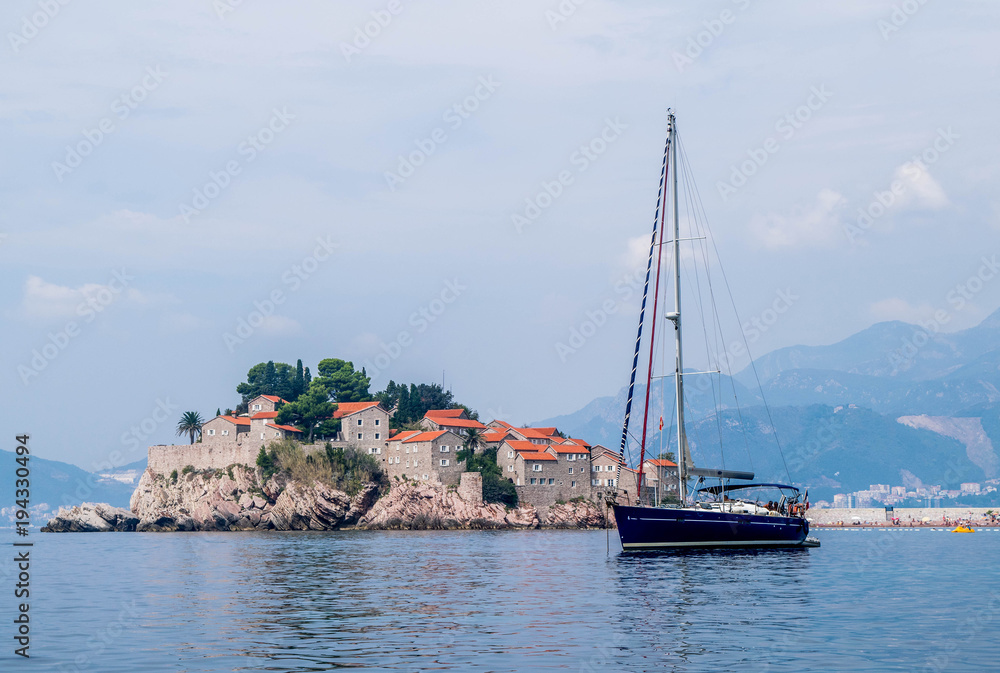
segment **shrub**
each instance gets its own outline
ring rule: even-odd
[[[195,471],[195,468],[191,465],[186,465],[182,470],[182,474],[188,474]]]
[[[286,473],[291,480],[307,484],[318,481],[353,496],[365,485],[372,482],[384,487],[386,480],[376,458],[353,448],[334,448],[328,442],[322,452],[306,454],[301,445],[291,440],[282,440],[269,444],[267,452],[262,448],[257,461],[266,479],[276,472]]]
[[[178,478],[178,473],[176,469],[174,469],[170,475],[170,479],[172,483],[176,483]]]

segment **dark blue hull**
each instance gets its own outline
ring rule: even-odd
[[[794,547],[815,546],[807,542],[808,522],[800,517],[769,516],[729,513],[709,510],[643,507],[615,505],[613,507],[623,550],[683,548],[776,547]]]

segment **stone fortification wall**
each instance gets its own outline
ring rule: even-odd
[[[889,517],[898,517],[904,526],[910,523],[919,524],[925,516],[931,518],[927,525],[941,525],[945,515],[950,521],[969,518],[976,520],[984,518],[986,511],[992,508],[972,507],[946,507],[942,508],[896,508],[888,514],[883,508],[837,508],[821,509],[813,508],[808,511],[807,517],[814,524],[835,524],[841,521],[848,526],[854,524],[854,517],[859,517],[862,523],[879,524],[887,523]]]
[[[457,492],[460,498],[471,505],[483,505],[482,484],[482,476],[480,472],[467,472],[460,475],[460,482]]]
[[[211,469],[222,469],[234,464],[254,466],[261,447],[261,442],[238,442],[234,440],[222,441],[214,438],[212,442],[198,443],[191,445],[162,445],[150,446],[148,450],[148,466],[154,473],[167,476],[174,470],[181,471],[188,465],[198,470]],[[325,443],[301,446],[306,453],[325,450]]]

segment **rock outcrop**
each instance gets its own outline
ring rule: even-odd
[[[603,512],[590,502],[559,503],[540,512],[530,505],[512,509],[499,504],[485,504],[453,487],[396,480],[384,494],[376,483],[367,483],[353,496],[318,481],[311,483],[292,482],[280,474],[263,481],[259,469],[236,465],[223,470],[191,471],[167,477],[147,469],[130,500],[131,512],[101,504],[86,504],[60,513],[42,530],[48,532],[82,532],[129,530],[144,532],[285,530],[332,530],[350,527],[369,529],[522,529],[546,527],[571,528],[594,528],[604,526]]]
[[[496,503],[471,503],[461,498],[456,490],[444,486],[398,481],[393,483],[389,493],[376,502],[357,524],[357,528],[374,529],[452,529],[461,528],[484,529],[521,529],[547,527],[572,528],[602,527],[605,523],[602,513],[594,504],[582,502],[551,506],[544,514],[529,505],[511,509]]]
[[[53,519],[41,529],[41,532],[88,532],[135,531],[141,519],[128,510],[114,507],[103,503],[84,503],[69,509],[61,508]]]

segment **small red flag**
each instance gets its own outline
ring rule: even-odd
[[[662,415],[659,420],[659,429],[661,432],[664,426],[663,419]]]

